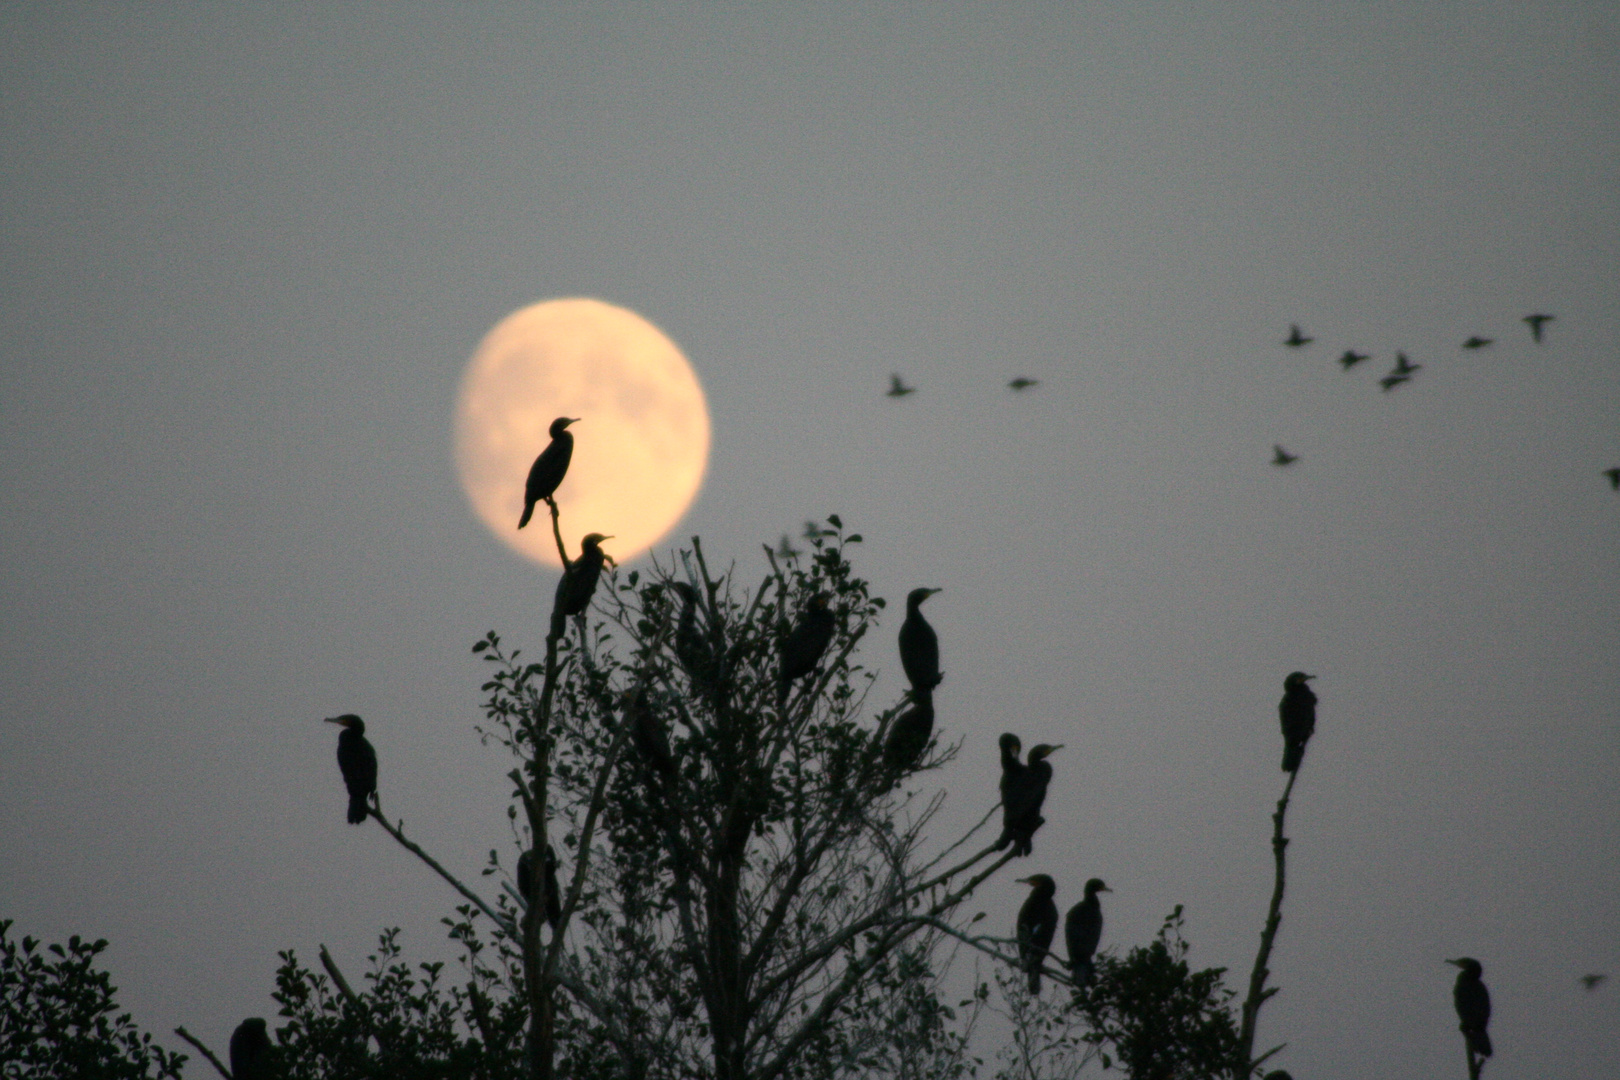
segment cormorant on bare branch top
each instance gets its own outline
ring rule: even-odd
[[[1047,956],[1057,928],[1058,912],[1054,899],[1056,886],[1053,878],[1045,874],[1038,874],[1018,881],[1032,886],[1031,893],[1019,910],[1016,925],[1016,935],[1021,963],[1028,975],[1030,994],[1039,994],[1041,985],[1041,966]]]
[[[781,649],[780,694],[783,703],[793,682],[813,672],[832,640],[836,627],[836,618],[829,607],[830,599],[826,594],[818,593],[811,598],[797,623],[784,641]]]
[[[1059,745],[1039,744],[1029,750],[1026,763],[1018,765],[1015,757],[1019,744],[1016,736],[1004,735],[1001,740],[1003,768],[1001,787],[1003,798],[1003,831],[995,846],[998,851],[1011,843],[1015,855],[1023,856],[1032,853],[1032,836],[1045,822],[1040,813],[1053,772],[1052,767],[1045,757],[1063,747]],[[1017,768],[1009,769],[1009,748],[1013,756],[1012,762]]]
[[[890,389],[886,392],[887,396],[898,398],[908,395],[915,392],[915,387],[907,386],[902,380],[900,376],[896,373],[891,375],[891,382]]]
[[[1555,316],[1547,314],[1529,314],[1521,320],[1530,326],[1533,342],[1540,344],[1543,340],[1543,330],[1544,324],[1554,320]]]
[[[583,538],[581,553],[565,570],[558,584],[555,596],[555,606],[566,618],[582,614],[589,605],[608,557],[601,547],[602,541],[613,537],[591,532]]]
[[[376,794],[377,772],[377,757],[374,749],[364,735],[365,725],[361,718],[354,714],[344,714],[334,718],[326,718],[325,722],[337,724],[343,728],[338,740],[337,759],[349,797],[347,820],[350,824],[362,824],[371,812],[367,800]]]
[[[1289,674],[1284,681],[1285,694],[1279,703],[1279,717],[1285,745],[1282,767],[1284,772],[1295,772],[1301,766],[1306,743],[1314,732],[1316,696],[1305,683],[1316,677],[1297,671]]]
[[[1012,379],[1008,382],[1007,386],[1016,392],[1020,392],[1024,390],[1035,386],[1039,384],[1039,380],[1021,376]]]
[[[1296,461],[1298,456],[1288,452],[1278,444],[1274,444],[1274,456],[1271,463],[1275,466],[1281,467],[1285,467]]]
[[[1348,370],[1357,364],[1370,358],[1370,354],[1360,354],[1351,349],[1344,352],[1339,359],[1343,370]]]
[[[1446,961],[1460,969],[1454,988],[1454,1003],[1460,1023],[1459,1028],[1465,1036],[1471,1054],[1486,1058],[1492,1056],[1493,1050],[1487,1029],[1491,1013],[1489,992],[1482,980],[1482,964],[1473,958],[1465,957]]]
[[[942,678],[939,667],[939,651],[937,635],[920,611],[920,605],[940,590],[936,588],[916,588],[907,595],[906,616],[898,634],[898,647],[903,668],[914,690],[930,691],[938,685]]]
[[[924,690],[913,690],[913,705],[893,722],[883,748],[883,761],[885,769],[892,777],[913,767],[924,752],[932,735],[935,715],[931,692]]]
[[[268,1035],[266,1021],[262,1018],[247,1018],[234,1030],[229,1043],[229,1058],[233,1080],[269,1080],[272,1045]]]
[[[1480,337],[1478,336],[1471,336],[1460,346],[1464,349],[1471,350],[1476,350],[1491,345],[1494,339]]]
[[[530,522],[536,503],[542,500],[549,502],[565,476],[570,462],[574,443],[573,435],[565,429],[572,423],[578,422],[578,418],[557,417],[550,426],[551,441],[537,457],[532,466],[525,485],[525,506],[517,528],[522,529]]]
[[[1086,883],[1084,899],[1069,910],[1065,919],[1065,934],[1071,972],[1079,985],[1084,985],[1091,980],[1094,970],[1092,959],[1098,946],[1103,926],[1103,916],[1098,893],[1110,890],[1100,878],[1092,878]]]
[[[1291,324],[1290,334],[1283,344],[1292,348],[1299,348],[1313,341],[1313,337],[1305,336],[1297,324]]]

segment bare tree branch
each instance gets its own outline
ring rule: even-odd
[[[1266,988],[1266,982],[1269,975],[1268,962],[1281,923],[1281,906],[1285,889],[1286,849],[1289,841],[1283,832],[1286,814],[1298,769],[1292,771],[1272,818],[1274,825],[1272,843],[1275,865],[1274,886],[1260,944],[1250,977],[1248,994],[1242,1006],[1238,1058],[1233,1064],[1233,1080],[1244,1080],[1253,1074],[1260,1062],[1251,1059],[1259,1014],[1265,1002],[1278,992],[1278,988]]]
[[[212,1064],[225,1080],[234,1080],[232,1075],[209,1048],[189,1033],[183,1025],[174,1029],[175,1033],[194,1047]]]

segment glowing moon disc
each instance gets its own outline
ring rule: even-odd
[[[579,417],[569,472],[556,493],[563,534],[571,557],[578,555],[580,537],[593,531],[614,536],[603,548],[623,562],[656,544],[681,518],[700,488],[708,460],[710,425],[705,399],[695,374],[678,348],[654,325],[628,310],[589,298],[547,300],[518,310],[496,325],[481,343],[463,375],[455,416],[455,451],[461,482],[477,514],[499,538],[527,558],[560,567],[547,506],[540,503],[530,524],[518,532],[526,477],[535,458],[551,440],[547,428],[557,416]]]

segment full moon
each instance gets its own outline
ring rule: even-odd
[[[508,547],[537,562],[560,568],[548,507],[538,503],[532,521],[519,532],[526,478],[534,459],[550,442],[548,427],[556,417],[580,418],[570,429],[576,441],[567,475],[555,494],[569,558],[577,557],[585,533],[609,534],[603,549],[622,563],[649,549],[679,521],[700,489],[708,459],[711,426],[704,396],[695,373],[676,345],[650,322],[631,311],[595,299],[569,298],[540,302],[511,313],[488,333],[469,362],[460,386],[454,425],[455,454],[462,485],[477,515]]]

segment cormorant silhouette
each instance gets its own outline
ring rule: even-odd
[[[548,842],[542,858],[545,890],[545,919],[555,933],[561,923],[561,899],[557,876],[557,860],[554,849]],[[517,869],[517,883],[519,892],[527,903],[533,903],[536,891],[541,882],[535,872],[533,849],[526,849],[519,857]]]
[[[1595,990],[1597,987],[1607,980],[1607,976],[1600,973],[1590,973],[1580,977],[1580,981],[1588,992]]]
[[[1111,891],[1099,877],[1087,881],[1083,900],[1071,907],[1065,918],[1065,935],[1071,972],[1078,985],[1087,985],[1094,974],[1093,956],[1098,946],[1103,926],[1103,916],[1098,892]]]
[[[832,640],[837,621],[829,606],[830,599],[826,594],[818,593],[811,598],[799,620],[782,644],[780,674],[780,701],[783,705],[793,682],[813,672]]]
[[[1028,975],[1030,994],[1039,994],[1041,986],[1041,966],[1048,953],[1057,928],[1058,912],[1054,899],[1056,886],[1053,878],[1045,874],[1037,874],[1018,881],[1032,886],[1031,893],[1019,910],[1016,925],[1016,935],[1021,963]]]
[[[1421,369],[1422,365],[1415,365],[1410,363],[1404,352],[1398,351],[1396,355],[1396,363],[1394,368],[1392,369],[1391,374],[1395,374],[1410,375]]]
[[[898,647],[903,669],[914,690],[930,691],[942,681],[939,665],[939,651],[937,635],[920,611],[920,605],[940,590],[936,588],[916,588],[907,595],[906,616],[898,633]]]
[[[1615,490],[1620,491],[1620,467],[1614,467],[1604,471],[1604,475],[1611,481],[1611,487]]]
[[[1343,370],[1348,370],[1357,364],[1370,358],[1370,354],[1359,354],[1352,349],[1348,349],[1342,354],[1339,360]]]
[[[1299,348],[1313,341],[1313,337],[1305,336],[1297,324],[1291,324],[1290,334],[1283,344],[1293,348]]]
[[[624,711],[626,719],[630,725],[630,735],[639,754],[656,773],[667,779],[674,775],[675,765],[667,734],[661,721],[647,700],[646,689],[642,688],[632,696],[628,694]]]
[[[1016,377],[1008,382],[1008,387],[1015,391],[1020,392],[1024,390],[1035,386],[1039,384],[1038,380],[1025,377]]]
[[[1278,444],[1274,444],[1274,456],[1271,462],[1274,466],[1285,467],[1296,461],[1298,456],[1287,452]]]
[[[691,678],[706,681],[710,676],[710,647],[704,634],[697,624],[699,594],[695,587],[684,581],[674,581],[671,586],[682,599],[682,606],[677,625],[674,644],[677,657]]]
[[[891,776],[897,776],[913,767],[924,752],[932,734],[935,716],[931,693],[926,690],[913,690],[913,705],[893,722],[883,748],[883,761],[885,769]]]
[[[887,396],[898,398],[908,395],[915,392],[915,387],[905,385],[900,376],[896,373],[891,375],[891,383],[890,388],[887,392]]]
[[[782,533],[780,541],[775,553],[780,557],[785,559],[797,557],[800,553],[799,549],[794,548],[791,544],[787,533]]]
[[[601,547],[601,542],[613,537],[591,532],[583,538],[580,556],[568,565],[558,583],[555,595],[555,607],[565,618],[582,614],[589,605],[608,557]]]
[[[1390,391],[1396,386],[1411,380],[1411,376],[1406,374],[1393,373],[1380,379],[1380,385],[1382,389],[1386,393]]]
[[[1301,765],[1306,744],[1314,732],[1316,696],[1305,683],[1316,677],[1296,670],[1287,676],[1284,683],[1285,692],[1279,704],[1279,716],[1285,747],[1282,763],[1282,771],[1295,772]]]
[[[565,476],[570,462],[574,443],[573,435],[565,429],[580,418],[557,417],[550,426],[551,441],[535,460],[528,475],[525,487],[525,506],[517,528],[523,528],[530,522],[536,502],[544,500],[550,503],[553,495]]]
[[[1540,344],[1543,340],[1543,324],[1554,320],[1555,316],[1547,314],[1531,314],[1523,317],[1522,321],[1529,325],[1534,343]]]
[[[1454,1003],[1460,1023],[1458,1028],[1464,1035],[1470,1052],[1480,1057],[1490,1057],[1494,1051],[1487,1030],[1491,1012],[1489,992],[1482,980],[1482,964],[1473,958],[1464,957],[1445,961],[1460,969],[1454,988]]]
[[[374,749],[364,735],[365,725],[361,718],[354,714],[344,714],[324,721],[344,727],[338,739],[337,759],[349,797],[347,820],[350,824],[362,824],[369,815],[368,799],[376,794],[377,772],[377,757]]]
[[[1008,736],[1002,736],[1003,772],[1001,783],[1003,798],[1003,832],[994,849],[999,850],[1011,843],[1015,855],[1026,856],[1032,852],[1032,836],[1045,822],[1040,813],[1053,771],[1046,757],[1062,747],[1058,745],[1039,744],[1029,750],[1026,763],[1011,771],[1007,769]],[[1018,745],[1014,735],[1011,746],[1015,755]]]
[[[1491,345],[1494,339],[1480,337],[1478,336],[1471,336],[1462,344],[1462,348],[1470,350],[1476,350]]]
[[[272,1045],[268,1035],[266,1021],[262,1018],[247,1018],[234,1030],[229,1043],[229,1058],[233,1080],[269,1080]]]

